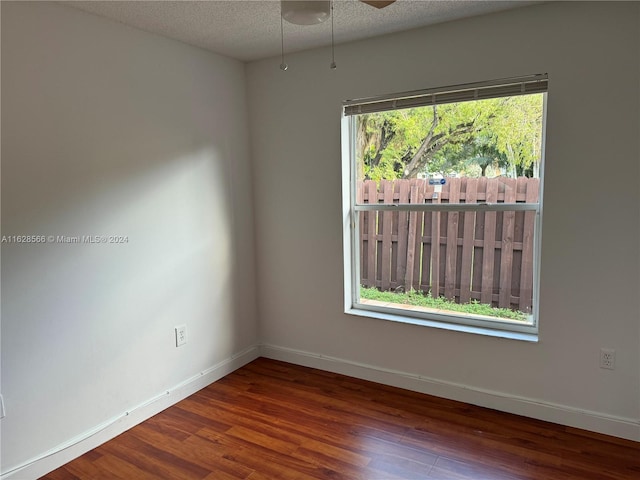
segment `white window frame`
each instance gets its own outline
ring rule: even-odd
[[[538,341],[541,237],[547,101],[547,75],[544,74],[411,92],[343,102],[341,127],[342,157],[344,284],[344,310],[346,314],[362,316],[416,325],[529,341]],[[460,204],[384,204],[358,205],[356,201],[356,129],[355,114],[461,101],[466,91],[466,100],[509,96],[516,94],[543,93],[542,143],[540,169],[540,190],[538,203]],[[487,212],[508,211],[535,211],[533,250],[533,306],[531,324],[474,315],[425,312],[364,304],[360,302],[360,293],[359,211],[483,211]]]

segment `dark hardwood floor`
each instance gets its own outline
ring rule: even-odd
[[[170,479],[247,480],[350,479],[374,480],[409,479],[462,479],[485,480],[527,479],[587,479],[607,480],[640,479],[640,444],[373,383],[326,372],[260,358],[101,446],[43,477],[48,480],[75,479]]]

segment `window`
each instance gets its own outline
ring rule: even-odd
[[[528,339],[536,338],[538,318],[538,284],[547,74],[456,86],[343,102],[343,186],[345,278],[345,312],[410,323]]]

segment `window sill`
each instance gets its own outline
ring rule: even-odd
[[[392,313],[383,312],[376,310],[371,310],[354,306],[345,310],[345,314],[360,316],[406,324],[435,328],[452,331],[516,340],[528,342],[539,342],[538,333],[518,332],[510,330],[494,329],[478,326],[468,325],[455,323],[432,319],[426,319],[413,317]]]

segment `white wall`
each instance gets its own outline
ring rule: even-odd
[[[1,421],[3,474],[69,442],[83,439],[92,429],[104,427],[127,412],[138,412],[133,421],[120,419],[120,431],[207,381],[257,354],[257,323],[255,306],[253,225],[244,64],[53,3],[2,3],[2,235],[128,235],[128,244],[88,244],[2,245],[2,392],[8,415]],[[188,326],[188,345],[175,348],[173,327],[182,323]],[[37,476],[38,470],[16,472],[16,479]],[[156,406],[139,407],[152,399]],[[246,354],[234,363],[232,356]]]
[[[329,70],[330,51],[323,49],[288,56],[289,71],[278,70],[279,59],[254,62],[247,68],[256,217],[259,305],[265,355],[357,375],[532,416],[640,440],[640,415],[639,202],[639,9],[640,3],[569,2],[538,5],[454,22],[336,47],[337,71]],[[340,165],[340,106],[342,100],[431,87],[545,72],[549,74],[548,117],[541,281],[540,342],[528,343],[343,315]],[[616,348],[617,364],[615,371],[599,369],[599,348]]]

